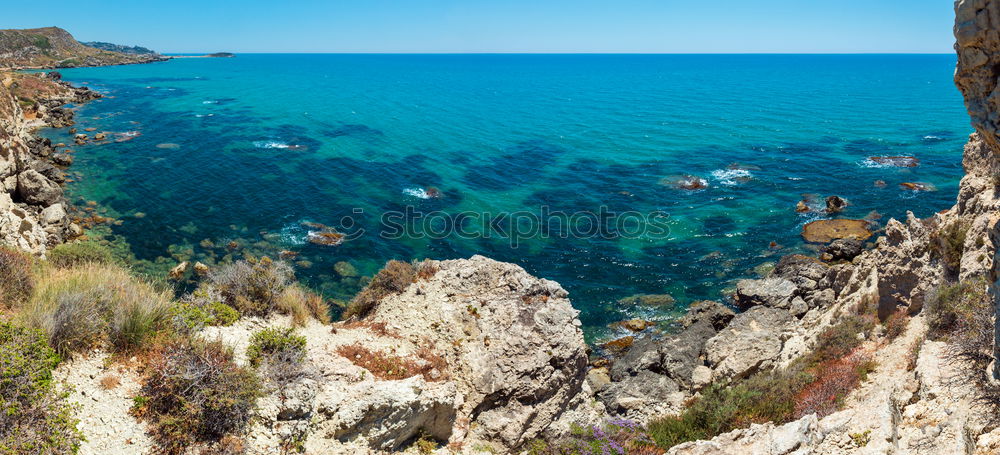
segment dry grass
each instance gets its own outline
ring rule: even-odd
[[[294,275],[292,267],[283,261],[273,261],[266,257],[259,259],[248,258],[213,270],[209,275],[208,280],[226,299],[225,303],[240,311],[243,315],[256,316],[268,316],[274,311],[278,303],[279,298],[293,281]]]
[[[49,270],[38,282],[36,290],[32,298],[19,309],[17,319],[25,325],[42,330],[49,338],[50,345],[63,356],[105,344],[117,352],[128,352],[140,349],[160,330],[168,326],[171,295],[167,292],[157,290],[149,283],[134,277],[126,270],[115,265],[88,263],[76,267]]]
[[[120,385],[120,379],[117,375],[111,374],[107,374],[100,379],[100,386],[105,390],[112,390],[116,388]]]
[[[24,302],[30,297],[35,286],[35,282],[33,274],[34,262],[33,258],[25,253],[0,246],[0,310],[10,309]]]
[[[304,326],[309,318],[313,318],[322,323],[326,324],[330,322],[330,308],[326,301],[320,296],[304,287],[300,284],[296,283],[286,288],[282,294],[278,297],[276,307],[277,312],[291,316],[295,325],[300,326]]]
[[[402,357],[371,350],[359,344],[359,343],[341,346],[337,349],[338,354],[346,358],[356,365],[364,368],[380,379],[389,380],[398,380],[420,375],[427,381],[439,381],[447,378],[446,370],[447,364],[445,360],[432,352],[429,348],[421,348],[415,355],[416,359]]]
[[[372,312],[384,297],[401,293],[416,279],[417,273],[415,267],[410,263],[394,260],[390,260],[373,278],[369,285],[356,295],[349,304],[343,315],[344,319],[363,318]]]

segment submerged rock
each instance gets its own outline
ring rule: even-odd
[[[869,228],[869,224],[867,220],[847,219],[835,219],[833,220],[819,220],[808,223],[803,228],[801,233],[803,237],[807,242],[816,243],[828,243],[836,239],[849,238],[854,238],[864,241],[873,235]]]
[[[688,190],[698,190],[708,188],[708,183],[706,179],[692,175],[680,175],[678,176],[671,176],[661,179],[660,183],[664,185],[679,189]]]
[[[644,331],[648,328],[655,326],[656,322],[640,319],[631,319],[629,320],[616,322],[611,324],[610,327],[614,329],[623,329],[638,333]]]
[[[672,296],[668,294],[639,294],[623,298],[617,302],[621,305],[627,305],[629,306],[636,305],[652,307],[658,307],[671,306],[676,303],[676,299]]]
[[[932,184],[919,182],[904,182],[899,184],[902,189],[914,191],[936,191],[936,187]]]
[[[870,161],[882,165],[898,167],[915,167],[919,165],[920,161],[918,158],[911,156],[874,156],[867,159]]]

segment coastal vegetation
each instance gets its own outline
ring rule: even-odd
[[[811,353],[797,359],[788,367],[760,372],[731,384],[722,383],[710,385],[692,404],[678,415],[654,420],[646,428],[659,447],[668,448],[684,442],[705,439],[756,423],[785,423],[815,412],[822,417],[837,410],[849,392],[859,385],[875,367],[869,357],[858,349],[862,341],[858,334],[868,334],[874,326],[874,315],[867,314],[848,318],[823,332]]]
[[[235,362],[232,348],[217,341],[204,340],[196,334],[205,327],[231,325],[245,315],[287,314],[301,326],[310,317],[326,324],[331,319],[324,299],[293,280],[292,268],[286,264],[266,258],[240,260],[213,273],[195,290],[176,299],[172,286],[136,276],[113,251],[98,243],[78,242],[53,249],[51,259],[40,260],[14,250],[0,249],[0,384],[0,453],[75,453],[81,440],[65,390],[53,378],[52,371],[63,361],[97,349],[111,353],[113,362],[140,361],[142,375],[141,390],[134,398],[133,415],[150,423],[150,432],[161,453],[181,453],[193,444],[236,445],[249,423],[258,399],[265,393],[263,377],[277,384],[305,374],[303,362],[306,339],[291,329],[270,328],[253,333],[247,353],[250,363],[244,367]],[[110,390],[118,385],[106,378],[101,381]],[[237,304],[239,311],[225,302]]]

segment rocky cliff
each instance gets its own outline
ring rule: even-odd
[[[73,110],[62,107],[68,103],[78,103],[99,97],[98,93],[82,88],[75,88],[58,80],[58,75],[0,73],[0,245],[9,245],[42,256],[48,248],[82,233],[81,226],[71,223],[68,214],[70,208],[65,199],[61,185],[65,182],[64,167],[72,161],[65,149],[57,151],[50,141],[33,136],[32,131],[43,126],[67,127],[73,124]]]
[[[873,248],[836,265],[805,257],[785,257],[769,278],[740,282],[734,303],[749,310],[732,317],[717,307],[707,312],[713,321],[732,318],[721,330],[692,323],[678,335],[656,342],[639,343],[611,368],[611,382],[599,392],[610,412],[648,420],[647,408],[659,406],[657,412],[676,412],[709,381],[736,382],[759,371],[785,367],[816,347],[823,330],[842,319],[873,310],[884,324],[867,336],[858,352],[875,361],[876,369],[844,398],[839,410],[804,416],[790,422],[756,424],[703,441],[690,442],[671,448],[669,454],[779,454],[906,453],[935,454],[999,453],[1000,433],[996,430],[997,392],[995,365],[988,367],[995,338],[991,313],[997,298],[997,246],[1000,241],[1000,201],[996,195],[1000,177],[1000,96],[997,91],[1000,64],[1000,0],[962,0],[955,2],[958,63],[954,81],[963,94],[975,129],[963,151],[964,174],[955,206],[926,219],[890,220]],[[960,321],[941,322],[941,302],[959,300],[964,305],[982,296],[986,316],[965,305]],[[893,315],[909,320],[901,329],[890,329]],[[942,337],[943,324],[959,330]]]
[[[124,53],[87,46],[76,41],[70,33],[58,27],[46,27],[34,29],[14,29],[0,30],[0,68],[14,69],[19,68],[60,68],[145,63],[163,60],[161,56],[154,54],[138,54]]]

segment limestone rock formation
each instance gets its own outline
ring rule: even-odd
[[[518,266],[477,256],[468,260],[430,261],[424,266],[436,273],[417,280],[401,293],[382,299],[372,314],[362,320],[328,326],[313,322],[298,330],[307,340],[307,361],[312,371],[299,381],[287,386],[269,386],[270,395],[258,401],[258,420],[247,438],[252,449],[264,453],[278,448],[289,436],[300,438],[307,453],[376,453],[404,449],[422,434],[443,444],[488,445],[498,453],[515,453],[533,438],[565,435],[573,424],[592,425],[602,421],[603,407],[593,402],[593,394],[586,380],[587,352],[577,315],[559,284],[532,276]],[[278,317],[268,320],[242,319],[232,327],[207,327],[200,335],[208,339],[219,339],[235,348],[238,361],[244,361],[250,334],[265,326],[290,324],[287,318]],[[387,379],[362,366],[364,351],[434,366],[400,379]],[[359,353],[345,357],[344,348],[352,347]]]

